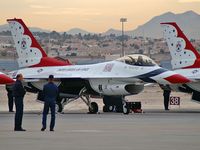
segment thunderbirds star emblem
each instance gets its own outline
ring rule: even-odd
[[[22,49],[26,49],[27,47],[27,43],[25,38],[23,38],[21,42],[21,47]]]
[[[180,41],[178,41],[176,45],[176,51],[179,52],[182,50],[182,46]]]
[[[111,72],[112,69],[114,65],[113,63],[108,63],[110,64],[106,64],[103,71],[106,72]]]

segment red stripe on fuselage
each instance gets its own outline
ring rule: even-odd
[[[187,83],[192,81],[187,78],[181,75],[177,74],[176,74],[165,78],[164,79],[171,83],[176,84],[183,83]]]

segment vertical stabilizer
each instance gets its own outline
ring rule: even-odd
[[[161,23],[164,33],[164,38],[166,39],[170,52],[172,58],[171,62],[173,70],[174,69],[178,69],[183,68],[181,69],[188,68],[195,68],[200,67],[200,55],[198,52],[191,43],[178,26],[175,22],[168,22],[166,23]]]
[[[18,56],[18,61],[19,67],[36,67],[53,66],[57,66],[70,65],[69,61],[64,61],[58,60],[54,58],[47,57],[47,55],[30,31],[21,19],[8,19],[9,26],[12,34],[17,52]]]

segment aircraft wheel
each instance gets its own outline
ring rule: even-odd
[[[103,108],[103,112],[108,112],[108,108],[107,105],[104,105]]]
[[[91,107],[89,107],[89,112],[92,114],[96,114],[98,111],[98,104],[96,102],[92,102],[91,105]]]
[[[130,109],[127,102],[124,102],[123,105],[123,114],[129,114],[130,113]]]
[[[112,105],[104,105],[103,108],[103,112],[113,112],[114,111],[114,107],[116,106]]]
[[[113,112],[114,110],[114,105],[112,105],[108,106],[108,108],[109,112]]]
[[[61,113],[63,110],[63,105],[60,103],[56,103],[56,112],[57,112]]]

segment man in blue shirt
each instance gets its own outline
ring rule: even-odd
[[[43,89],[44,99],[44,103],[43,114],[42,123],[43,127],[42,127],[41,131],[45,131],[46,127],[47,115],[49,111],[50,108],[51,112],[51,118],[50,127],[50,131],[54,131],[55,121],[55,110],[56,100],[58,96],[58,87],[53,83],[54,77],[53,75],[50,75],[48,81],[48,83],[44,85]]]

